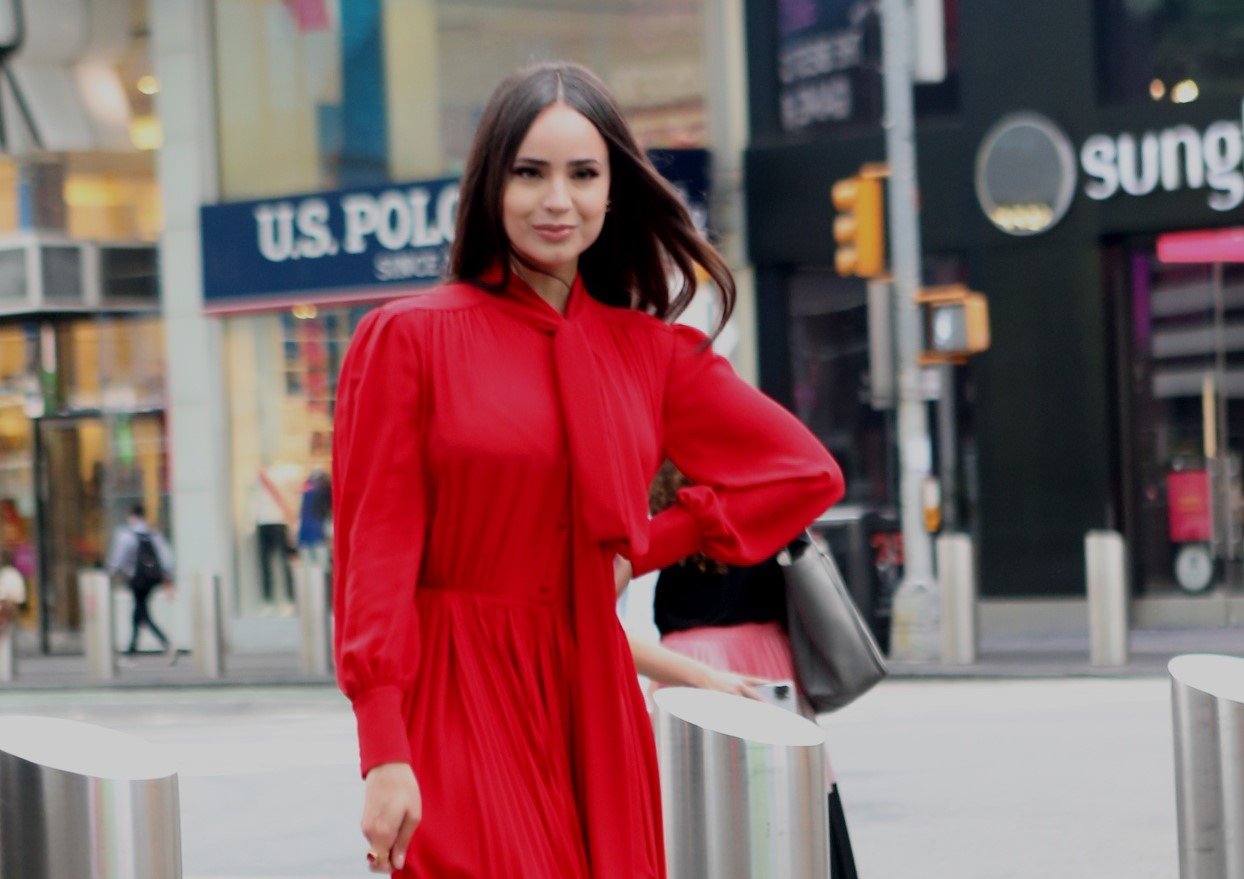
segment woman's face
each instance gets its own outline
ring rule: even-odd
[[[515,252],[541,270],[567,281],[577,272],[578,257],[596,241],[603,227],[610,190],[610,171],[607,144],[595,126],[578,111],[560,102],[546,107],[532,123],[518,149],[504,190],[502,210],[504,230]]]

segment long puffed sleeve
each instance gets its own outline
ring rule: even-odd
[[[840,468],[821,442],[788,411],[737,377],[727,360],[712,352],[703,333],[677,325],[664,405],[664,442],[666,455],[693,484],[679,492],[676,504],[652,518],[648,552],[631,560],[637,575],[670,565],[698,551],[729,565],[753,565],[768,558],[844,495],[844,483]]]
[[[336,501],[334,539],[334,645],[339,685],[353,706],[357,721],[362,773],[383,762],[411,762],[410,747],[402,708],[419,663],[419,638],[414,595],[425,543],[426,511],[419,357],[410,316],[379,309],[363,318],[350,345],[341,370],[334,423],[333,480]]]

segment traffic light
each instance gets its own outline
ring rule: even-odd
[[[833,235],[837,246],[835,254],[835,267],[840,275],[867,278],[878,278],[888,274],[886,263],[886,227],[884,179],[888,174],[888,168],[884,164],[872,163],[861,166],[858,175],[837,181],[831,189],[831,201],[837,213],[833,225]]]
[[[923,319],[923,350],[919,359],[920,365],[945,364],[964,364],[969,356],[987,350],[990,345],[988,302],[983,294],[971,291],[961,284],[924,287],[915,299],[921,308]]]

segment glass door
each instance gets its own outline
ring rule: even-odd
[[[81,625],[77,579],[80,569],[104,567],[111,538],[134,504],[143,504],[153,526],[168,531],[164,417],[161,413],[49,416],[36,421],[36,475],[38,498],[40,630],[43,652],[64,653],[81,651]]]
[[[1131,336],[1126,342],[1131,355],[1122,361],[1130,385],[1122,432],[1126,457],[1133,459],[1134,523],[1130,537],[1143,592],[1200,594],[1216,589],[1239,590],[1244,579],[1244,485],[1241,462],[1244,457],[1244,266],[1159,263],[1150,246],[1129,253]]]

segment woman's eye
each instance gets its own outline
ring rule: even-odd
[[[540,174],[536,168],[529,166],[521,166],[515,168],[512,173],[517,177],[527,179],[536,179]]]
[[[582,180],[594,179],[600,176],[599,170],[592,168],[582,168],[575,172],[574,178]]]

